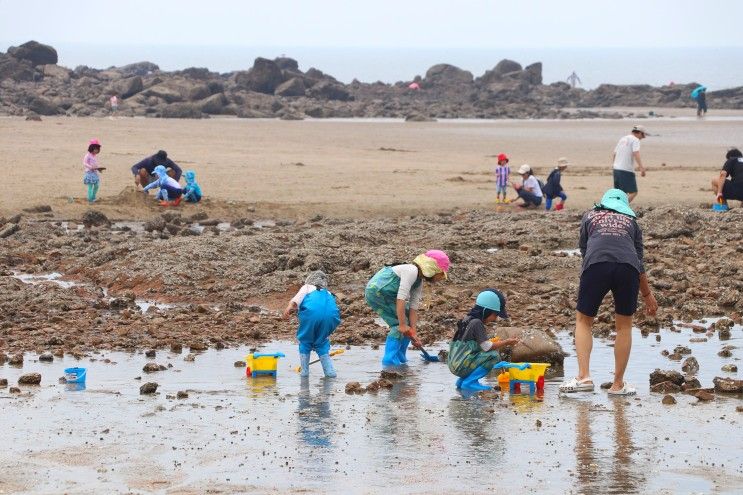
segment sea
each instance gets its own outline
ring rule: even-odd
[[[192,67],[203,67],[222,73],[249,69],[256,57],[288,56],[297,60],[302,71],[314,67],[346,83],[356,79],[363,82],[385,82],[410,81],[417,75],[423,76],[429,67],[441,63],[448,63],[469,71],[476,77],[491,69],[503,58],[515,60],[524,66],[538,61],[543,63],[543,79],[546,84],[565,80],[574,70],[581,80],[581,87],[592,89],[603,83],[660,85],[695,82],[703,84],[712,90],[743,86],[743,47],[645,48],[516,48],[490,49],[468,48],[416,48],[236,46],[94,45],[51,43],[58,50],[59,64],[72,68],[81,64],[100,69],[141,61],[148,61],[158,64],[162,70],[176,70]]]

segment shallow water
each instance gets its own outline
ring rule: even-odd
[[[230,492],[304,489],[310,492],[355,493],[401,492],[406,493],[738,493],[743,485],[740,439],[740,398],[719,396],[712,403],[696,404],[696,399],[678,393],[676,406],[662,406],[659,395],[648,393],[648,373],[655,368],[680,369],[680,364],[661,356],[659,351],[683,344],[691,347],[701,366],[699,378],[706,387],[725,361],[715,355],[721,344],[715,336],[705,343],[689,343],[689,338],[700,335],[683,328],[681,334],[663,330],[661,343],[637,335],[627,377],[638,389],[638,398],[610,399],[603,391],[562,397],[556,392],[560,379],[548,381],[542,401],[528,396],[465,399],[454,389],[454,378],[443,363],[423,363],[417,352],[409,352],[409,364],[393,389],[357,396],[344,394],[344,384],[355,379],[365,385],[378,377],[382,350],[356,346],[334,359],[340,378],[325,381],[318,363],[312,366],[311,378],[303,381],[292,369],[299,364],[295,345],[279,341],[262,347],[261,351],[283,351],[277,378],[245,379],[245,369],[232,366],[249,352],[247,348],[208,351],[185,363],[183,356],[161,351],[153,361],[173,368],[149,376],[140,371],[149,360],[143,354],[103,353],[79,362],[69,358],[41,364],[28,354],[24,368],[1,367],[0,374],[14,384],[21,373],[39,370],[43,376],[42,387],[23,387],[29,396],[11,396],[0,390],[0,424],[6,440],[0,454],[0,491],[100,493],[104,492],[141,491],[201,493],[211,488]],[[611,379],[612,349],[604,340],[595,340],[592,369],[596,383]],[[56,382],[66,366],[88,367],[86,390],[71,393]],[[139,386],[149,380],[161,384],[157,396],[139,396]],[[729,344],[742,346],[743,329],[736,327]],[[566,376],[575,374],[575,358],[566,358]],[[189,390],[188,400],[168,399],[179,390]],[[560,339],[565,349],[572,352],[571,338],[565,333]],[[428,349],[434,354],[444,344]]]

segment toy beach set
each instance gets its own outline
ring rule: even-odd
[[[521,363],[499,362],[493,368],[503,370],[498,377],[498,382],[502,392],[508,391],[511,394],[518,394],[522,393],[521,385],[528,386],[530,395],[538,394],[542,394],[544,390],[544,377],[546,370],[550,365],[549,363]]]

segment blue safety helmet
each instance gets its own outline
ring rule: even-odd
[[[508,319],[508,315],[506,311],[506,298],[501,292],[495,289],[486,289],[478,294],[475,304],[484,308],[492,311],[497,314],[501,318]]]

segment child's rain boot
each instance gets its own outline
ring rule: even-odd
[[[324,373],[327,378],[335,378],[337,375],[331,358],[329,354],[324,354],[319,357]]]
[[[402,365],[403,364],[407,363],[407,359],[406,354],[408,347],[411,341],[408,337],[402,337],[398,353],[398,359]]]
[[[309,369],[310,355],[309,353],[307,354],[300,354],[300,376],[303,377],[308,377],[309,375]]]
[[[399,350],[402,340],[394,337],[388,334],[385,344],[385,348],[384,355],[381,363],[385,366],[399,366],[401,363],[399,359]]]
[[[464,380],[465,379],[461,377],[456,380],[456,389],[458,390],[462,388],[462,384]]]
[[[555,206],[555,210],[559,211],[564,209],[564,205],[563,203],[559,203]]]
[[[492,390],[492,387],[485,385],[479,383],[479,379],[483,378],[488,374],[490,370],[480,366],[471,372],[463,381],[461,386],[462,390],[478,391],[483,390]]]

